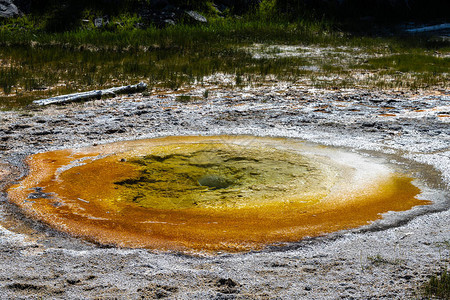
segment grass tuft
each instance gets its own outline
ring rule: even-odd
[[[188,103],[192,101],[192,97],[189,95],[181,95],[176,97],[176,101],[182,103]]]
[[[436,297],[440,299],[450,299],[450,275],[447,270],[443,270],[440,274],[436,274],[431,276],[428,282],[424,284],[423,289],[424,295],[430,297]]]
[[[375,255],[377,256],[368,256],[367,258],[373,265],[378,266],[390,264],[391,265],[398,265],[404,262],[403,260],[399,259],[392,260],[390,259],[385,258],[379,254]]]

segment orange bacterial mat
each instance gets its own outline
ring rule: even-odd
[[[211,137],[170,137],[114,143],[86,148],[52,151],[33,155],[28,158],[29,174],[18,184],[8,189],[9,199],[22,208],[27,215],[45,222],[56,229],[99,243],[121,246],[193,252],[229,251],[234,252],[262,249],[265,245],[298,241],[307,236],[317,236],[336,231],[362,226],[380,218],[383,212],[408,210],[417,205],[425,205],[431,202],[415,198],[421,192],[406,175],[400,174],[376,159],[337,149],[310,145],[291,139],[242,136],[215,136]]]

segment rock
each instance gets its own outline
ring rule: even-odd
[[[96,18],[94,21],[94,25],[97,29],[98,28],[103,26],[103,18]]]
[[[172,19],[165,19],[163,22],[164,26],[163,27],[171,25],[176,25],[176,22]]]
[[[96,28],[100,28],[109,24],[109,20],[108,16],[103,16],[105,17],[98,17],[94,19],[94,25]]]
[[[185,13],[188,17],[188,23],[190,20],[190,23],[194,22],[201,23],[207,23],[207,19],[202,15],[199,13],[195,11],[186,11]]]
[[[0,17],[7,18],[11,17],[15,17],[19,15],[20,14],[18,9],[11,0],[0,0]]]

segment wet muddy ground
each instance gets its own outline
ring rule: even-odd
[[[310,142],[339,147],[392,162],[419,179],[423,198],[435,201],[430,207],[418,207],[407,213],[388,213],[382,221],[360,229],[345,231],[257,252],[236,254],[198,255],[193,256],[177,253],[160,253],[139,249],[120,249],[109,246],[100,246],[57,232],[38,222],[23,217],[18,209],[8,203],[6,192],[0,198],[0,298],[140,298],[265,299],[278,297],[284,299],[366,299],[371,298],[400,299],[420,297],[419,285],[449,260],[450,224],[449,220],[450,152],[450,92],[445,90],[411,91],[371,91],[354,89],[321,90],[275,82],[261,87],[228,89],[210,85],[207,99],[204,87],[194,88],[181,95],[167,92],[121,96],[115,98],[19,111],[0,112],[0,174],[2,189],[27,173],[24,159],[27,155],[44,151],[93,145],[117,141],[173,135],[206,135],[239,134],[296,138]]]

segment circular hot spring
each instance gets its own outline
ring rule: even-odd
[[[371,157],[343,150],[308,144],[292,139],[239,136],[215,136],[211,137],[170,137],[114,143],[87,148],[63,150],[35,154],[28,158],[30,173],[22,181],[8,190],[9,199],[20,206],[27,215],[39,219],[57,229],[95,242],[120,246],[182,251],[244,251],[261,249],[268,245],[298,241],[307,236],[317,236],[332,232],[363,226],[381,218],[384,212],[409,210],[416,205],[427,205],[429,201],[419,200],[420,189],[412,183],[412,179],[392,166]]]

